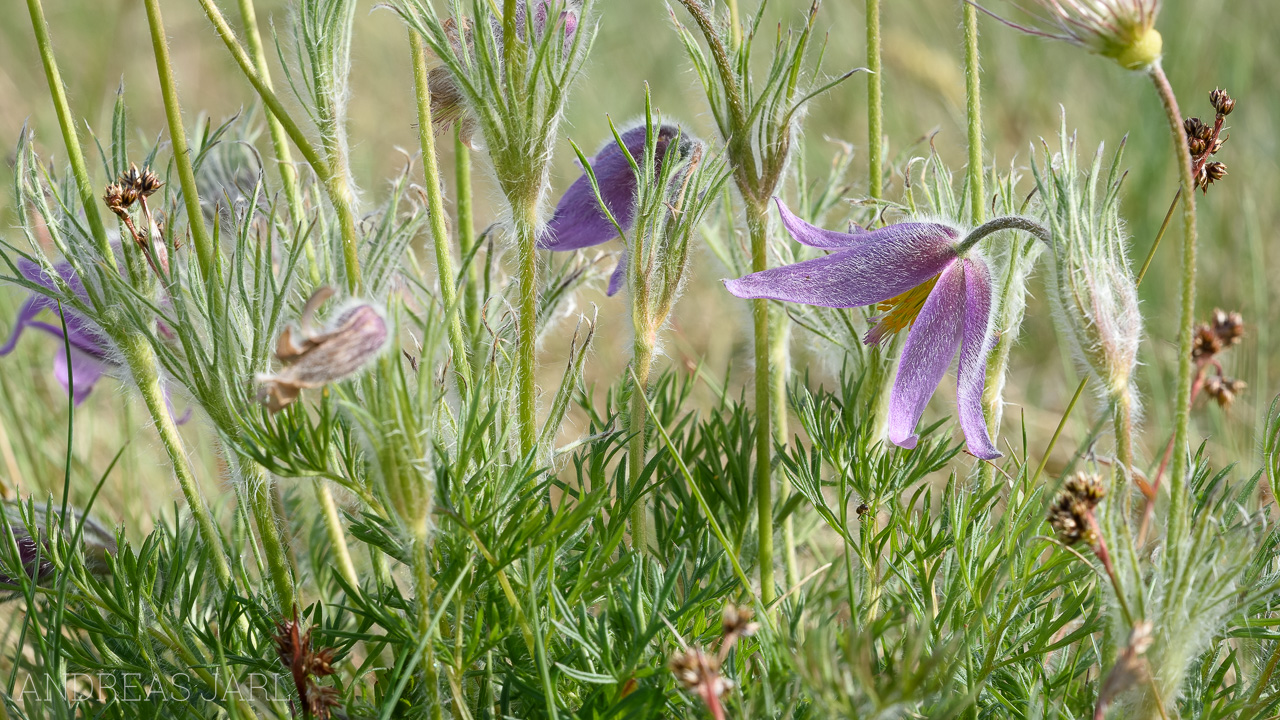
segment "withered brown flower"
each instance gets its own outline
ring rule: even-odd
[[[350,377],[383,351],[387,344],[389,333],[385,318],[372,304],[360,302],[342,312],[328,328],[318,332],[314,326],[314,316],[319,307],[334,292],[329,287],[322,287],[316,291],[308,301],[299,320],[298,332],[287,326],[278,339],[276,356],[285,366],[279,373],[258,375],[259,399],[272,412],[278,412],[296,400],[302,389],[318,387]]]
[[[1093,548],[1097,543],[1096,523],[1093,516],[1094,509],[1107,493],[1101,477],[1094,474],[1078,473],[1066,481],[1061,491],[1049,509],[1048,521],[1060,540],[1068,546],[1083,541]]]
[[[312,627],[303,632],[295,611],[293,619],[278,622],[273,640],[281,660],[290,670],[298,696],[307,714],[319,720],[328,720],[332,708],[340,704],[337,690],[332,687],[319,685],[315,679],[334,675],[333,661],[337,653],[337,648],[326,647],[317,651],[313,649]]]

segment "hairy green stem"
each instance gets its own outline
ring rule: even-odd
[[[431,232],[437,265],[438,280],[455,370],[460,391],[468,393],[471,386],[471,364],[468,354],[468,344],[464,335],[461,321],[455,269],[445,214],[434,135],[425,47],[416,32],[410,30],[409,35],[414,73],[418,118],[418,131],[424,167],[424,178]]]
[[[770,310],[770,344],[771,388],[772,434],[777,443],[786,443],[788,439],[788,417],[787,384],[790,374],[790,357],[791,323],[784,306],[774,303]],[[793,516],[789,514],[783,521],[782,529],[783,545],[783,557],[787,588],[794,588],[799,582],[799,574]],[[784,505],[791,491],[790,479],[783,477],[778,484],[779,504]]]
[[[472,343],[478,343],[481,323],[481,294],[479,267],[475,260],[475,247],[478,241],[475,234],[472,185],[471,151],[463,141],[461,127],[457,127],[454,136],[455,166],[455,186],[456,220],[461,256],[468,260],[463,288],[463,304],[467,333]],[[478,347],[472,347],[470,353],[473,363],[473,374],[478,371]]]
[[[232,578],[229,564],[220,534],[198,489],[193,470],[165,398],[157,369],[157,360],[153,348],[141,333],[131,332],[125,336],[121,346],[122,354],[129,368],[171,462],[181,490],[199,529],[201,538],[209,549],[215,576],[221,588],[225,590],[232,586]]]
[[[266,569],[277,599],[279,612],[285,616],[291,616],[296,602],[293,580],[286,550],[280,532],[279,521],[272,502],[271,477],[262,467],[253,462],[234,460],[240,472],[241,480],[245,483],[251,511],[258,529],[267,565]],[[228,457],[234,457],[234,453],[228,453]]]
[[[638,491],[645,466],[647,415],[646,411],[647,393],[653,355],[653,338],[644,326],[637,325],[633,345],[632,369],[634,374],[634,384],[628,419],[630,437],[628,455],[628,478],[632,493]],[[632,507],[631,518],[632,549],[643,553],[648,547],[648,502],[641,496]]]
[[[200,4],[242,72],[252,85],[321,181],[338,217],[343,244],[343,252],[348,290],[354,294],[360,289],[360,274],[353,202],[345,175],[335,172],[328,161],[323,158],[294,119],[289,114],[277,95],[256,68],[252,59],[236,37],[234,32],[213,0],[199,0]]]
[[[1169,123],[1180,179],[1183,204],[1183,224],[1184,228],[1181,285],[1181,309],[1178,339],[1179,365],[1176,399],[1172,473],[1170,478],[1169,545],[1176,546],[1185,527],[1185,508],[1187,461],[1190,424],[1190,408],[1194,369],[1192,356],[1195,298],[1196,256],[1196,233],[1195,184],[1183,121],[1174,92],[1158,60],[1150,69],[1149,74],[1159,95]]]
[[[122,355],[137,385],[171,461],[185,498],[196,520],[202,538],[209,547],[215,575],[220,587],[225,590],[233,585],[230,568],[220,536],[197,488],[193,472],[162,390],[154,350],[141,334],[129,332],[119,342]],[[101,261],[106,263],[114,270],[118,266],[97,207],[97,196],[91,184],[64,87],[53,54],[47,26],[39,0],[28,0],[28,6],[46,74],[78,192],[101,256]]]
[[[983,222],[985,213],[985,201],[983,163],[983,146],[980,93],[981,89],[977,17],[977,9],[972,3],[963,3],[963,14],[965,53],[966,103],[968,139],[968,186],[970,201],[971,223],[977,225]]]
[[[866,0],[867,68],[869,72],[868,79],[868,135],[869,171],[869,194],[872,198],[881,199],[883,191],[883,183],[882,74],[880,24],[880,0]]]
[[[98,206],[98,197],[90,178],[75,126],[65,88],[54,56],[48,27],[40,0],[28,0],[27,4],[34,32],[65,147],[76,183],[78,195],[102,260],[115,270],[117,264]]]
[[[513,216],[512,220],[517,247],[519,295],[518,318],[517,379],[518,386],[517,407],[521,452],[526,454],[535,450],[537,441],[535,382],[537,327],[537,296],[536,201],[533,197],[512,203]]]
[[[414,586],[418,607],[418,632],[425,639],[434,633],[431,621],[430,595],[433,584],[430,569],[430,546],[428,538],[424,534],[413,538],[412,558]],[[434,659],[434,642],[427,641],[422,662],[420,666],[423,670],[429,704],[433,709],[430,716],[433,720],[438,720],[441,716],[441,705],[438,698],[439,688],[438,673]]]
[[[771,390],[769,300],[758,299],[752,301],[754,338],[756,427],[756,487],[760,589],[761,601],[768,607],[776,597],[774,581],[773,495],[771,465],[772,438],[771,428]],[[767,205],[748,201],[746,219],[750,240],[753,273],[767,269]]]
[[[198,194],[191,154],[188,145],[166,36],[158,0],[144,0],[165,112],[172,145],[174,162],[178,172],[188,224],[200,269],[206,284],[213,285],[217,283],[217,251],[206,228]],[[213,298],[221,297],[221,293],[210,293]]]
[[[301,231],[305,221],[305,214],[297,170],[294,163],[287,135],[282,124],[273,111],[267,107],[264,111],[282,185],[289,208],[290,220],[296,230]],[[246,42],[254,66],[264,85],[269,88],[273,88],[267,57],[257,22],[254,0],[238,0]],[[318,285],[322,280],[312,238],[307,235],[305,250],[312,283]],[[328,488],[324,485],[324,491],[328,494]]]
[[[334,561],[337,570],[347,584],[353,587],[359,587],[359,580],[346,538],[337,504],[327,480],[314,479],[313,488],[323,516],[327,534],[334,553]]]

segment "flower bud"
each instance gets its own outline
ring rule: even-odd
[[[1126,69],[1143,70],[1151,66],[1161,57],[1163,46],[1162,36],[1154,27],[1160,0],[1034,0],[1045,13],[1045,18],[1051,25],[1047,27],[1025,26],[997,17],[1007,25],[1031,34],[1066,41],[1099,55],[1113,59]]]
[[[117,551],[115,537],[111,530],[92,517],[70,508],[68,522],[57,522],[58,510],[51,510],[47,504],[32,505],[29,517],[22,511],[28,506],[16,501],[5,501],[3,510],[6,516],[11,537],[0,538],[0,542],[13,543],[17,548],[17,563],[28,579],[39,584],[49,579],[55,569],[51,556],[48,532],[57,528],[68,541],[74,537],[78,525],[83,522],[79,540],[86,567],[95,572],[104,572],[107,566],[106,556]],[[0,585],[12,586],[21,584],[15,573],[20,569],[7,567],[0,571]],[[7,549],[0,557],[7,557]]]
[[[1047,179],[1036,169],[1038,188],[1046,204],[1047,219],[1053,236],[1054,272],[1051,277],[1052,299],[1059,320],[1075,354],[1086,370],[1100,379],[1110,397],[1128,399],[1131,376],[1136,365],[1142,327],[1136,283],[1126,258],[1127,240],[1117,209],[1119,163],[1124,145],[1114,159],[1107,185],[1099,191],[1096,187],[1101,163],[1095,161],[1088,172],[1077,171],[1074,143],[1062,129],[1062,154],[1049,162]]]
[[[276,355],[286,365],[279,373],[259,376],[259,399],[273,413],[278,412],[298,398],[301,389],[318,387],[345,379],[353,375],[384,350],[389,336],[386,321],[378,310],[368,303],[355,304],[340,314],[331,326],[318,333],[312,329],[314,313],[333,290],[321,287],[310,299],[301,316],[297,338],[292,328],[286,328],[279,338]]]

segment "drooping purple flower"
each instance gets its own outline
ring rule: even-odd
[[[569,188],[561,198],[543,236],[539,239],[539,248],[555,251],[571,251],[601,244],[618,237],[618,232],[603,211],[588,176],[584,173]],[[589,161],[605,205],[624,232],[630,229],[635,219],[638,190],[637,176],[616,140],[611,140]],[[654,174],[660,176],[670,142],[682,134],[678,127],[664,124],[659,127],[655,147]],[[643,124],[620,133],[622,143],[633,158],[640,163],[645,148],[647,129]],[[627,255],[624,251],[610,281],[607,292],[609,296],[617,294],[626,278]]]
[[[762,298],[828,307],[847,308],[877,304],[882,312],[864,341],[872,345],[890,334],[910,327],[890,400],[888,435],[891,442],[903,448],[914,448],[919,438],[914,429],[959,349],[957,402],[960,422],[970,454],[990,460],[1001,456],[989,435],[982,409],[986,359],[993,342],[992,318],[992,287],[989,270],[982,258],[962,256],[957,229],[938,223],[904,222],[872,231],[849,234],[825,230],[804,222],[777,201],[784,226],[799,243],[832,251],[826,256],[725,281],[726,289],[740,298]]]
[[[87,398],[95,384],[103,375],[116,367],[100,328],[95,324],[64,305],[61,310],[66,327],[65,340],[61,321],[56,320],[59,308],[57,301],[38,293],[31,293],[19,310],[13,330],[6,344],[0,348],[0,356],[6,356],[14,350],[23,332],[28,328],[44,331],[61,341],[53,359],[54,377],[69,391],[74,384],[74,404],[79,405]],[[18,271],[26,280],[53,291],[57,289],[57,279],[35,263],[24,258],[17,261]],[[88,298],[82,281],[68,262],[59,262],[52,268],[59,278],[79,297],[87,302]],[[35,319],[46,309],[55,316],[55,323]],[[64,341],[70,348],[70,366],[67,361],[68,354],[62,345]]]

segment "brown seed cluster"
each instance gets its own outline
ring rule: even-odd
[[[290,670],[300,700],[306,714],[319,720],[329,720],[332,708],[340,704],[338,689],[319,685],[316,679],[334,675],[333,661],[337,653],[337,648],[322,648],[317,651],[313,649],[312,628],[303,632],[295,614],[293,620],[278,621],[273,639],[280,659]]]
[[[1220,309],[1215,309],[1209,321],[1196,326],[1193,348],[1193,360],[1205,361],[1239,343],[1244,333],[1244,322],[1239,312],[1227,312]]]
[[[667,666],[684,689],[699,696],[714,720],[724,720],[725,714],[719,698],[733,686],[732,681],[722,676],[720,670],[730,651],[741,638],[753,636],[760,626],[754,619],[754,610],[748,606],[740,606],[730,603],[723,610],[721,620],[721,633],[717,651],[713,654],[699,646],[688,647],[672,656]]]
[[[759,630],[759,623],[754,621],[754,610],[749,606],[740,606],[730,603],[725,606],[722,615],[722,644],[731,645],[740,638],[753,636]]]
[[[1244,322],[1240,313],[1215,309],[1208,322],[1198,325],[1195,330],[1192,355],[1197,367],[1197,377],[1193,390],[1193,399],[1202,390],[1223,409],[1228,409],[1247,386],[1244,381],[1225,375],[1219,355],[1240,342],[1244,333]]]
[[[1213,124],[1208,124],[1195,117],[1187,118],[1184,122],[1184,129],[1187,135],[1188,149],[1191,156],[1196,188],[1206,192],[1209,186],[1228,176],[1226,164],[1211,159],[1222,147],[1230,136],[1223,136],[1222,131],[1226,116],[1232,112],[1236,103],[1224,90],[1216,89],[1210,93],[1210,102],[1216,112]]]
[[[1067,545],[1073,545],[1083,541],[1091,547],[1096,547],[1098,543],[1096,524],[1093,514],[1097,504],[1106,496],[1106,489],[1101,477],[1095,474],[1078,473],[1066,481],[1063,488],[1049,509],[1048,520],[1061,542]]]
[[[134,163],[130,168],[119,175],[114,183],[108,185],[103,196],[103,200],[112,212],[122,217],[133,204],[152,195],[162,187],[163,183],[156,174],[148,168],[141,169]]]

